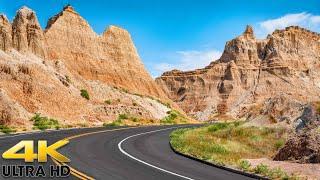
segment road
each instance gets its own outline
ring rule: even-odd
[[[172,126],[130,127],[78,129],[21,135],[13,137],[0,137],[0,153],[12,146],[21,140],[40,140],[48,140],[50,144],[64,138],[70,138],[70,144],[58,150],[63,154],[72,160],[68,165],[80,172],[84,175],[83,177],[107,180],[127,180],[125,179],[136,180],[163,179],[167,180],[188,179],[202,179],[206,180],[233,179],[251,179],[251,178],[207,165],[187,158],[174,153],[169,146],[169,134],[175,129],[181,127],[187,127],[188,125],[176,125]],[[9,164],[18,162],[6,161],[1,160],[0,164]],[[78,179],[73,176],[67,179]]]

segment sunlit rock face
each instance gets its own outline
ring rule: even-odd
[[[302,104],[307,102],[319,100],[320,86],[320,34],[295,26],[288,27],[283,30],[277,30],[262,40],[255,38],[252,27],[248,26],[243,34],[226,43],[224,51],[220,59],[214,61],[205,68],[193,71],[183,72],[176,70],[164,73],[161,77],[157,78],[156,81],[170,97],[176,102],[189,114],[201,120],[205,120],[212,119],[220,115],[226,115],[233,118],[246,117],[252,115],[253,109],[259,109],[254,115],[261,115],[260,108],[272,98],[279,96],[284,96],[290,100],[295,100]]]
[[[128,114],[139,119],[158,122],[165,117],[170,109],[159,101],[170,102],[167,96],[151,77],[144,67],[128,31],[111,25],[102,35],[96,34],[85,20],[70,6],[65,6],[62,11],[49,20],[45,29],[41,29],[35,12],[25,6],[19,9],[12,23],[9,22],[5,15],[0,15],[0,125],[4,124],[16,127],[22,126],[32,128],[32,123],[29,119],[37,113],[57,119],[62,124],[69,124],[73,126],[81,124],[94,125],[101,125],[105,122],[110,122],[118,118],[119,114]],[[81,96],[80,90],[86,90],[91,98],[86,99]],[[171,105],[176,106],[172,101]]]

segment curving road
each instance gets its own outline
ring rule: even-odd
[[[178,179],[217,179],[251,179],[247,177],[201,163],[176,154],[171,149],[169,145],[169,134],[175,129],[179,127],[187,127],[188,125],[179,126],[158,126],[146,127],[113,129],[101,128],[62,131],[46,133],[31,134],[14,137],[0,138],[0,144],[8,143],[13,144],[20,139],[25,139],[26,137],[30,139],[46,139],[53,142],[66,137],[70,137],[70,143],[59,151],[71,159],[70,166],[89,177],[97,179],[112,180],[124,180],[128,179],[132,180],[167,179],[165,180]],[[82,134],[77,138],[76,134]],[[3,145],[0,150],[3,153]],[[0,164],[7,163],[2,161]],[[74,180],[74,177],[69,178]]]

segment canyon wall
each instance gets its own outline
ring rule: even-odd
[[[201,120],[208,120],[223,116],[229,118],[253,117],[266,116],[276,121],[281,121],[287,118],[292,119],[300,114],[293,112],[289,113],[286,117],[274,114],[284,114],[289,107],[283,107],[268,109],[265,107],[271,107],[273,103],[280,101],[279,104],[292,104],[287,102],[297,101],[302,105],[305,103],[319,100],[320,86],[320,34],[295,26],[288,27],[283,30],[276,30],[265,39],[260,40],[255,38],[252,27],[248,26],[243,34],[227,42],[221,58],[213,62],[205,68],[192,71],[183,72],[178,70],[163,73],[156,81],[168,95],[172,99],[184,110],[189,114]]]

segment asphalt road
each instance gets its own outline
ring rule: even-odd
[[[48,132],[15,136],[0,137],[0,151],[1,155],[7,149],[21,140],[48,140],[49,144],[67,137],[71,137],[70,143],[66,146],[58,150],[72,160],[68,165],[89,177],[106,180],[136,180],[163,179],[167,180],[186,179],[202,179],[206,180],[233,179],[241,180],[242,179],[251,179],[248,177],[210,166],[187,158],[176,154],[172,151],[169,145],[169,135],[175,128],[188,126],[187,125],[179,126],[157,126],[132,128],[120,127],[125,129],[109,128],[102,128],[80,129]],[[21,164],[20,161],[11,161],[1,159],[0,165],[7,164]],[[79,134],[87,134],[79,137],[72,137]],[[67,179],[78,179],[73,176]],[[46,166],[53,163],[51,160]]]

